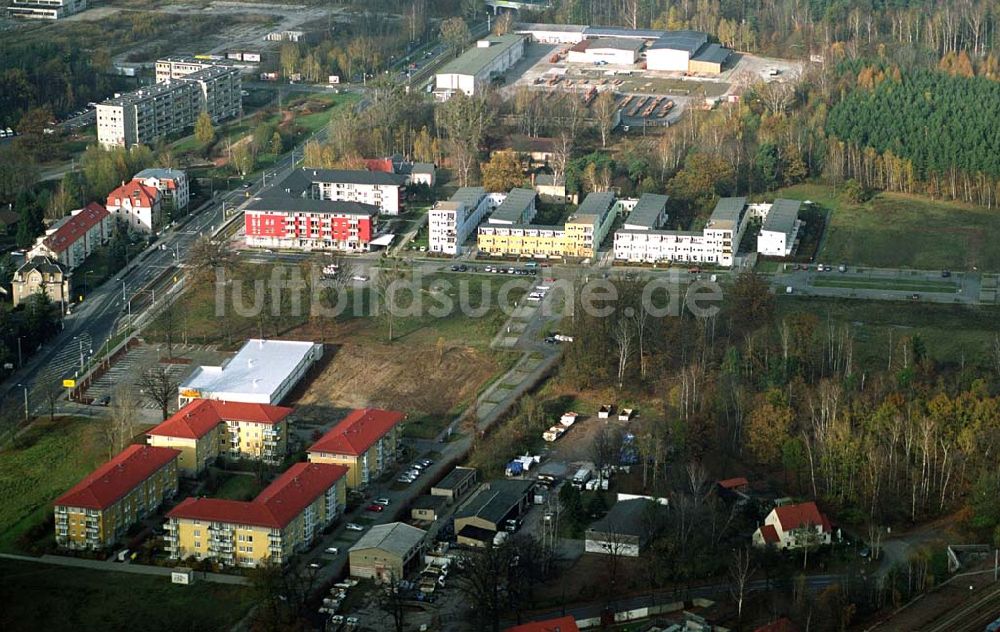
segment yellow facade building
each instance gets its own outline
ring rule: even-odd
[[[332,463],[348,466],[347,487],[353,489],[366,486],[387,470],[395,461],[405,415],[401,412],[376,409],[359,409],[353,411],[308,449],[308,460],[313,463]]]
[[[179,450],[139,445],[131,445],[111,460],[100,467],[54,502],[56,542],[65,548],[98,550],[112,547],[133,524],[152,512],[177,491]]]
[[[331,464],[296,463],[266,488],[252,502],[205,498],[188,498],[168,513],[166,547],[172,559],[213,559],[225,566],[254,567],[266,561],[276,564],[286,563],[294,554],[310,545],[322,530],[342,515],[346,502],[345,467]]]
[[[286,454],[287,436],[287,417],[293,412],[291,408],[259,404],[200,399],[187,404],[171,417],[147,433],[148,443],[153,446],[174,448],[181,451],[180,466],[182,474],[196,477],[209,464],[220,456],[236,459],[262,460],[271,464],[279,464]]]

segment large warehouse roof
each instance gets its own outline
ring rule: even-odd
[[[668,49],[685,51],[692,55],[707,43],[708,37],[706,33],[696,31],[684,30],[663,33],[650,47],[650,49]]]
[[[664,35],[667,31],[658,30],[632,29],[621,27],[589,26],[584,30],[584,34],[588,37],[616,37],[627,38],[650,39],[657,39]]]
[[[221,366],[200,366],[178,387],[182,395],[187,391],[198,392],[193,397],[210,397],[232,401],[243,401],[240,396],[251,395],[255,397],[267,395],[272,403],[274,394],[291,374],[307,359],[317,345],[311,342],[301,341],[250,339],[229,362]]]
[[[732,51],[718,44],[714,43],[706,46],[691,58],[697,61],[722,64],[728,59]]]
[[[499,57],[514,47],[520,45],[525,36],[518,34],[507,34],[500,36],[493,36],[485,40],[490,42],[490,46],[476,46],[467,50],[460,56],[447,64],[439,70],[436,74],[455,74],[477,76]]]

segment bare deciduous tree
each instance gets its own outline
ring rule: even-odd
[[[137,381],[141,393],[160,408],[163,420],[168,418],[170,405],[177,396],[179,383],[169,370],[169,366],[160,363],[156,364],[142,371]]]
[[[751,556],[749,550],[744,548],[735,550],[729,566],[730,592],[737,605],[737,612],[738,620],[742,620],[742,612],[748,584],[756,569],[751,567]]]
[[[615,325],[612,333],[618,352],[618,360],[617,377],[619,390],[623,387],[623,383],[629,360],[633,352],[634,329],[628,319],[622,318]]]

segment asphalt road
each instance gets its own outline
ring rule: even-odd
[[[980,292],[980,276],[976,273],[952,273],[947,277],[943,277],[944,271],[926,271],[865,268],[848,265],[843,273],[835,266],[832,271],[819,272],[816,265],[797,270],[789,263],[785,268],[772,276],[772,285],[777,293],[788,293],[786,288],[792,288],[791,294],[798,295],[877,300],[969,304],[978,304]],[[953,284],[954,289],[949,291],[944,284]],[[835,287],[839,284],[853,287]]]

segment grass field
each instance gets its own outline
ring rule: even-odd
[[[225,473],[225,478],[217,489],[212,495],[212,497],[225,499],[245,501],[253,499],[261,491],[262,487],[257,481],[257,477],[252,474],[232,473]]]
[[[943,293],[956,293],[959,288],[958,284],[950,282],[940,281],[876,278],[828,277],[818,277],[812,281],[812,285],[816,287],[848,288],[855,289],[902,291],[917,291]]]
[[[5,580],[0,587],[0,627],[8,632],[64,629],[85,630],[121,630],[140,629],[154,631],[180,630],[211,631],[228,629],[245,615],[252,604],[252,592],[243,587],[202,582],[192,586],[172,585],[167,578],[82,569],[0,559],[0,573]]]
[[[75,419],[57,419],[54,425],[42,420],[14,444],[0,452],[0,551],[14,551],[21,535],[51,514],[51,501],[70,488],[107,458],[107,451],[101,444],[97,424],[91,420]]]
[[[834,265],[843,261],[853,265],[895,268],[970,270],[975,266],[982,270],[1000,270],[1000,248],[996,247],[995,236],[1000,234],[1000,212],[984,208],[900,194],[884,193],[861,205],[850,204],[841,199],[834,187],[814,184],[803,184],[780,190],[778,196],[817,202],[833,211],[817,260]]]
[[[863,301],[815,297],[780,296],[778,302],[778,317],[794,313],[811,313],[820,318],[823,328],[829,321],[839,327],[844,324],[849,326],[855,341],[855,362],[860,369],[875,368],[884,369],[890,342],[895,346],[901,337],[919,335],[925,344],[930,358],[946,362],[976,364],[986,367],[993,367],[992,349],[998,332],[997,324],[1000,320],[1000,307],[971,307],[956,305],[915,302],[893,304],[890,309]]]

